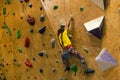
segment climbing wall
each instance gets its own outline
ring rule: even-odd
[[[118,62],[119,64],[119,54],[120,50],[119,43],[119,32],[120,8],[120,4],[118,3],[120,0],[106,0],[106,9],[104,10],[102,9],[91,1],[89,0],[73,0],[75,1],[67,0],[46,0],[44,1],[42,0],[42,4],[44,5],[45,9],[51,23],[52,27],[54,27],[54,32],[56,33],[58,28],[60,24],[67,24],[71,16],[73,17],[75,22],[74,25],[73,44],[76,49],[84,56],[87,62],[88,66],[95,69],[95,74],[93,75],[84,75],[82,72],[83,69],[82,69],[80,64],[79,66],[79,62],[74,59],[70,61],[73,63],[77,62],[78,69],[78,73],[74,77],[71,73],[67,73],[65,74],[70,75],[73,76],[68,78],[71,80],[107,80],[111,79],[115,80],[119,80],[119,77],[117,76],[120,76],[119,72],[120,66],[118,65],[115,67],[105,71],[101,71],[95,61],[95,59],[103,48],[106,48],[111,54]],[[102,38],[100,39],[98,39],[94,36],[87,33],[86,34],[86,30],[83,24],[88,21],[92,20],[103,15],[105,15],[104,25],[103,27],[102,34]],[[88,53],[85,52],[87,48],[88,52]],[[117,75],[112,75],[115,74]]]
[[[119,35],[120,37],[119,29],[120,3],[119,5],[120,0],[107,0],[107,6],[106,10],[104,10],[100,8],[89,0],[73,0],[75,1],[69,0],[1,0],[0,3],[0,59],[0,80],[94,80],[119,80],[120,73],[119,71],[120,67],[119,65],[106,71],[100,71],[100,70],[95,61],[95,59],[103,48],[106,48],[111,54],[118,62],[119,64],[120,57],[119,53],[120,49],[119,43]],[[72,71],[65,72],[64,70],[65,66],[62,63],[60,57],[61,48],[58,44],[57,37],[57,28],[58,30],[60,24],[67,24],[71,16],[73,17],[75,22],[74,25],[74,32],[72,40],[72,42],[76,50],[78,50],[84,57],[89,67],[95,69],[95,73],[91,74],[85,75],[82,67],[79,60],[72,56],[71,57],[70,61],[70,65],[76,64],[78,69],[77,73],[76,74]],[[103,35],[101,39],[99,39],[92,35],[89,35],[86,31],[85,27],[82,25],[86,22],[101,16],[102,16],[105,15],[105,24],[103,28]]]
[[[9,3],[10,0],[1,0],[0,3],[0,80],[48,80],[50,79],[51,80],[59,77],[57,67],[61,67],[64,65],[60,65],[63,63],[60,63],[60,55],[59,53],[60,49],[57,44],[55,35],[52,29],[49,21],[46,14],[44,9],[41,3],[41,1],[37,0],[31,1],[33,0],[11,0],[11,2]],[[41,16],[44,15],[44,18]],[[51,77],[50,75],[51,73]]]

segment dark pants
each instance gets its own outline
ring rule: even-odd
[[[86,69],[87,69],[87,65],[83,56],[81,55],[79,55],[81,54],[72,47],[68,47],[67,49],[63,50],[63,54],[61,56],[63,64],[66,64],[64,65],[68,66],[67,61],[70,57],[71,54],[74,55],[79,59],[80,59],[80,61],[82,65],[83,68]]]

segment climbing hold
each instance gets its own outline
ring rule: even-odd
[[[45,46],[44,42],[43,44],[42,42],[42,46]]]
[[[43,69],[41,67],[40,72],[41,73],[43,73]]]
[[[68,78],[65,78],[65,80],[68,80]]]
[[[5,62],[4,61],[4,58],[2,57],[1,56],[1,61]]]
[[[53,34],[51,33],[48,34],[51,36],[53,36]]]
[[[44,0],[41,1],[46,2]]]
[[[14,59],[12,60],[15,62],[18,60]]]
[[[9,63],[6,63],[6,66],[9,66]]]
[[[35,61],[35,57],[32,57],[32,60]]]
[[[28,58],[25,60],[25,65],[29,67],[32,67],[32,64]]]
[[[54,68],[51,70],[54,72],[56,72],[56,69]]]
[[[10,51],[7,52],[10,53]]]
[[[7,14],[6,13],[6,7],[4,7],[3,10],[3,15]]]
[[[10,0],[6,0],[7,4],[11,4],[11,1]]]
[[[84,7],[80,7],[80,8],[81,13],[84,9]]]
[[[22,49],[20,48],[18,48],[18,52],[21,53],[22,53]]]
[[[71,71],[75,72],[75,74],[78,70],[78,69],[76,64],[72,64],[74,65],[70,66]]]
[[[25,44],[23,45],[27,48],[28,48],[30,44],[30,40],[27,36],[25,39]]]
[[[46,31],[46,26],[44,26],[39,29],[39,33],[42,34]]]
[[[23,17],[20,17],[20,19],[23,19]]]
[[[13,16],[15,16],[15,13],[13,13]]]
[[[40,21],[43,22],[45,21],[45,16],[42,14],[40,17]]]
[[[56,59],[56,63],[60,62],[58,61],[60,60]]]
[[[18,78],[22,78],[20,75]]]
[[[55,38],[51,39],[51,44],[53,49],[55,46],[55,39],[53,39]]]
[[[86,48],[82,49],[87,53],[88,53],[88,49]]]
[[[29,3],[28,5],[31,9],[32,8],[32,4]]]
[[[41,10],[44,8],[41,6],[40,9]]]
[[[34,77],[34,79],[37,79],[37,77]]]
[[[30,32],[33,33],[33,29],[30,29]]]
[[[27,78],[30,79],[29,75]]]
[[[21,33],[19,29],[17,32],[17,38],[20,39],[21,35]]]
[[[14,62],[14,66],[15,65],[19,67],[21,64],[21,62]]]
[[[13,28],[14,32],[16,29],[17,28]]]
[[[25,2],[29,2],[29,0],[24,0]]]
[[[120,8],[119,6],[118,11],[120,14]]]
[[[23,3],[23,0],[19,0],[20,3]]]
[[[47,52],[43,55],[47,58],[48,58],[48,54]]]
[[[54,10],[58,9],[58,6],[56,4],[53,8]]]
[[[63,80],[65,79],[61,77],[57,80]]]
[[[60,49],[58,51],[58,53],[62,54],[60,53],[64,52]]]
[[[4,64],[2,62],[1,66],[4,67]]]
[[[30,72],[28,71],[30,70],[26,69],[27,72]]]
[[[35,21],[34,17],[28,16],[27,16],[26,20],[31,26],[35,25]]]
[[[71,38],[72,40],[73,36],[69,34],[69,36],[68,34],[70,40]]]
[[[11,36],[11,32],[10,29],[4,21],[4,27],[9,35],[10,36]]]
[[[42,51],[37,54],[42,57],[43,57],[44,51],[43,53]]]
[[[4,47],[6,47],[6,44],[4,44]]]

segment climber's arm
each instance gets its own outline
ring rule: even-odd
[[[65,28],[67,31],[69,29],[71,22],[72,20],[73,22],[73,18],[71,17],[68,23]]]

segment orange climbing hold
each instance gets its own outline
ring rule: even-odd
[[[30,42],[30,40],[27,36],[25,39],[25,45],[23,45],[27,48],[29,48]]]
[[[27,58],[25,61],[25,65],[29,67],[32,67],[32,65],[31,61]]]

